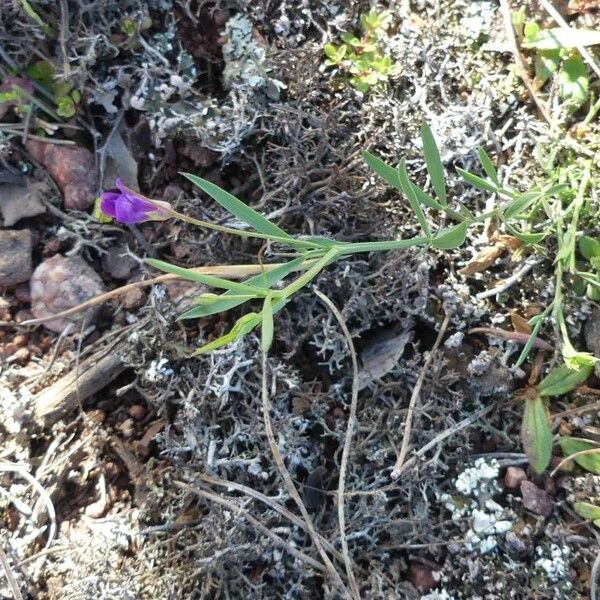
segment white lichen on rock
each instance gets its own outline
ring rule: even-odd
[[[455,496],[447,494],[440,495],[440,500],[448,511],[451,512],[453,521],[466,521],[469,525],[469,529],[465,532],[463,544],[468,551],[476,551],[480,554],[485,554],[495,549],[498,544],[498,536],[505,534],[512,529],[513,522],[512,515],[491,498],[501,490],[497,482],[499,474],[499,464],[494,459],[488,462],[481,458],[471,466],[464,469],[456,478],[454,486],[461,495]]]
[[[549,551],[549,557],[547,551],[541,547],[536,548],[536,554],[539,556],[535,562],[535,567],[545,572],[548,579],[554,583],[564,580],[568,573],[569,569],[569,557],[571,553],[568,547],[561,547],[556,544],[551,544]]]

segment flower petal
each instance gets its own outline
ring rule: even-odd
[[[102,212],[106,215],[110,217],[115,218],[116,214],[116,206],[118,202],[121,195],[120,193],[108,192],[103,192],[101,195],[101,200],[100,207]]]

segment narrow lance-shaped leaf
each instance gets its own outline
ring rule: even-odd
[[[180,315],[178,319],[187,319],[198,318],[215,314],[229,310],[244,303],[246,299],[237,297],[240,295],[233,291],[227,291],[219,296],[219,300],[208,305],[204,304],[193,307]],[[307,259],[303,257],[299,257],[275,269],[254,276],[246,280],[245,284],[250,285],[267,285],[271,287],[290,274],[298,269]]]
[[[145,259],[148,264],[160,270],[177,275],[181,278],[217,288],[229,290],[238,294],[249,295],[254,295],[254,297],[264,297],[267,291],[247,284],[228,280],[196,272],[190,269],[179,267],[163,261],[155,259]]]
[[[540,396],[558,396],[573,390],[590,376],[593,367],[589,365],[582,365],[579,370],[574,370],[570,368],[565,364],[561,364],[553,369],[537,386],[537,390]]]
[[[235,341],[236,341],[253,330],[261,321],[261,314],[255,313],[248,313],[239,319],[228,333],[208,343],[197,349],[194,353],[194,355],[198,355],[205,354]]]
[[[262,318],[261,343],[261,350],[266,353],[269,349],[272,343],[274,334],[273,309],[270,295],[266,295],[263,305]]]
[[[477,188],[488,192],[493,193],[497,192],[497,186],[476,175],[457,167],[457,171],[462,178],[468,183]]]
[[[498,177],[497,172],[490,157],[483,148],[478,148],[478,156],[481,164],[484,171],[488,177],[495,185],[499,187],[499,181]]]
[[[583,468],[588,471],[600,476],[600,445],[592,441],[583,438],[565,437],[561,437],[559,442],[565,456],[570,456],[580,452],[591,451],[595,451],[588,454],[583,454],[572,459]]]
[[[536,473],[540,474],[546,469],[550,462],[552,450],[552,438],[547,411],[541,398],[537,395],[533,398],[526,398],[525,403],[521,433],[521,439],[524,450],[531,466]]]
[[[426,217],[422,209],[419,201],[410,182],[404,158],[400,162],[398,169],[398,175],[400,186],[419,222],[426,236],[431,238],[431,233],[429,229]]]
[[[443,205],[447,204],[444,169],[436,142],[431,130],[427,124],[423,123],[421,127],[421,137],[423,145],[423,150],[427,168],[433,188],[439,201]]]
[[[184,176],[201,189],[208,194],[224,208],[239,219],[260,233],[276,237],[292,239],[291,236],[256,211],[234,196],[212,183],[195,175],[187,173],[183,173]]]
[[[466,221],[450,228],[444,230],[433,238],[430,243],[434,247],[440,249],[453,249],[459,247],[464,243],[466,236],[468,225]]]
[[[505,225],[508,231],[515,237],[522,241],[527,245],[535,245],[540,243],[546,236],[546,232],[536,233],[525,233],[510,225],[509,223],[505,222]]]
[[[402,191],[400,184],[399,177],[397,169],[388,165],[383,161],[368,151],[364,151],[362,154],[364,162],[390,185],[400,191]]]
[[[532,192],[527,194],[520,194],[505,207],[503,213],[506,218],[512,218],[518,215],[530,207],[533,203],[541,198],[543,194],[541,193]]]

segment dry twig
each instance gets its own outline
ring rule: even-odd
[[[551,126],[551,117],[545,104],[536,94],[528,74],[526,66],[519,50],[511,18],[508,0],[500,0],[500,6],[504,22],[506,33],[512,52],[518,73],[526,88],[529,95],[536,105],[539,111],[547,123]]]
[[[352,569],[352,565],[348,550],[348,545],[345,530],[345,500],[344,496],[346,475],[353,434],[356,423],[356,418],[358,395],[358,361],[351,334],[342,315],[333,302],[324,294],[315,289],[316,295],[324,302],[331,311],[338,322],[346,340],[351,356],[353,377],[352,378],[352,391],[349,415],[341,461],[337,494],[338,517],[342,550],[347,575],[352,594],[360,600],[360,592]]]
[[[436,340],[422,368],[412,393],[406,418],[405,428],[401,448],[398,457],[391,474],[392,479],[398,479],[407,454],[410,438],[414,409],[417,401],[427,373],[448,326],[450,318],[446,315],[438,333]]]
[[[292,479],[286,467],[275,438],[270,417],[270,402],[267,379],[268,374],[267,361],[267,352],[262,352],[262,406],[263,418],[269,446],[279,472],[284,482],[286,489],[297,505],[306,523],[311,538],[333,580],[345,597],[353,598],[348,591],[341,578],[323,547],[320,541],[311,519],[300,495],[296,489]]]

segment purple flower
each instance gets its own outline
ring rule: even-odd
[[[106,191],[101,194],[100,210],[103,214],[114,219],[119,222],[127,224],[139,223],[150,220],[167,220],[170,216],[168,212],[171,208],[168,203],[154,200],[152,201],[133,191],[125,186],[120,178],[117,178],[115,182],[118,191]]]

